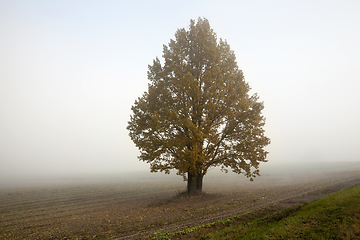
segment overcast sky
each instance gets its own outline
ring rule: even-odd
[[[225,1],[68,1],[24,1],[0,0],[0,175],[24,175],[74,173],[113,172],[145,170],[150,166],[137,160],[138,151],[129,137],[126,128],[134,101],[147,89],[147,67],[156,56],[161,57],[163,44],[167,44],[178,28],[188,28],[191,19],[206,17],[219,38],[226,39],[236,55],[239,67],[243,70],[246,80],[265,104],[264,115],[267,119],[265,129],[272,142],[267,149],[270,153],[268,165],[282,162],[335,161],[360,161],[360,4],[358,0],[320,1]]]

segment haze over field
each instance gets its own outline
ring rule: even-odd
[[[14,178],[26,176],[51,176],[69,174],[113,173],[148,170],[148,164],[137,161],[138,151],[129,137],[126,128],[133,103],[148,88],[147,67],[156,56],[161,57],[163,44],[168,43],[178,28],[187,28],[191,19],[206,17],[219,38],[226,39],[237,57],[239,68],[243,70],[246,80],[266,105],[263,113],[267,120],[265,129],[272,142],[267,149],[270,153],[266,165],[273,166],[285,162],[289,165],[313,162],[360,161],[360,106],[360,44],[360,1],[194,1],[21,1],[0,0],[0,178]]]

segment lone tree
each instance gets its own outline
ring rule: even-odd
[[[175,35],[175,40],[170,40],[169,44],[163,46],[163,63],[157,58],[149,65],[148,76],[150,83],[147,91],[132,106],[133,113],[127,127],[131,138],[140,151],[139,160],[144,161],[150,164],[151,172],[163,171],[167,174],[173,169],[186,180],[188,193],[192,195],[202,191],[203,177],[210,168],[220,166],[223,171],[227,172],[229,167],[235,173],[242,173],[252,181],[254,177],[259,176],[259,162],[266,162],[267,153],[264,149],[271,141],[264,134],[265,119],[261,114],[263,103],[258,101],[258,95],[249,95],[250,88],[236,62],[236,58],[226,41],[218,40],[207,19],[199,18],[197,22],[191,20],[189,30],[178,29]]]

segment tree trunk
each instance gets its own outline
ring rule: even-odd
[[[187,190],[189,195],[195,195],[201,193],[202,193],[203,176],[202,174],[196,175],[194,175],[188,172],[187,183]]]
[[[204,175],[201,174],[197,175],[196,187],[197,193],[202,193],[203,177],[203,176]]]
[[[188,194],[191,195],[195,195],[197,192],[197,176],[192,174],[188,172],[188,181],[187,186]]]

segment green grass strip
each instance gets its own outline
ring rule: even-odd
[[[248,222],[240,223],[229,226],[219,228],[209,233],[196,237],[196,239],[360,239],[360,185],[335,193],[303,206],[298,207],[298,209],[291,209],[279,211],[262,218]]]

